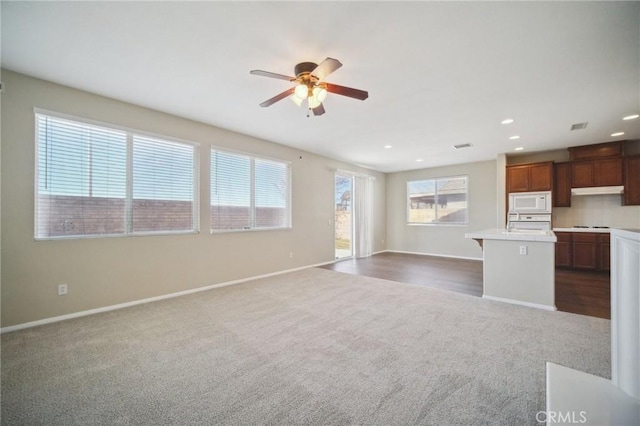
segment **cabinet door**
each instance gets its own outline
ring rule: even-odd
[[[528,192],[530,184],[529,181],[529,170],[528,166],[507,166],[507,185],[508,193],[517,192]]]
[[[540,164],[533,164],[529,166],[529,191],[552,191],[553,173],[553,163],[542,163]]]
[[[590,187],[595,186],[595,175],[594,162],[590,161],[585,161],[581,162],[576,162],[572,163],[572,182],[573,186],[578,188],[583,187]]]
[[[600,245],[600,268],[598,269],[605,271],[609,271],[610,269],[610,243],[604,243]]]
[[[570,155],[570,160],[574,161],[607,157],[619,157],[624,155],[624,141],[617,141],[613,142],[601,143],[600,144],[572,147],[568,148]]]
[[[624,196],[623,194],[624,205],[640,205],[640,155],[636,155],[634,156],[626,157],[624,161]]]
[[[571,207],[571,187],[572,183],[571,178],[571,163],[565,162],[567,163],[558,163],[554,164],[554,178],[553,201],[553,207]]]
[[[598,234],[588,233],[573,233],[573,267],[579,269],[597,270],[598,266]]]
[[[572,242],[571,233],[562,233],[558,232],[557,234],[556,232],[557,240],[555,247],[555,267],[565,267],[570,268],[573,266],[572,257]]]
[[[596,186],[612,186],[623,185],[623,158],[614,158],[612,159],[604,159],[595,161],[595,182]]]

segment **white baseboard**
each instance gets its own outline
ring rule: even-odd
[[[183,296],[222,287],[233,285],[253,280],[275,276],[287,273],[334,263],[334,261],[330,261],[321,263],[290,269],[225,282],[173,293],[112,305],[68,314],[29,322],[0,328],[0,334],[38,326],[81,317],[125,308],[133,306],[161,300]]]
[[[485,295],[483,294],[482,298],[489,300],[519,305],[550,311],[555,311],[557,310],[556,306],[552,306],[540,304],[533,303],[522,301],[510,299],[491,296]]]
[[[448,255],[432,253],[414,252],[407,251],[391,250],[384,250],[383,252],[418,255],[450,258],[468,260],[477,260],[481,261],[484,259],[482,258],[469,257],[461,256]]]

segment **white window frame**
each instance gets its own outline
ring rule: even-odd
[[[250,159],[251,188],[250,203],[250,227],[231,229],[213,229],[213,223],[210,223],[210,234],[219,234],[243,232],[256,232],[267,231],[288,230],[292,230],[292,178],[291,161],[268,157],[222,147],[212,146],[210,149],[209,161],[210,159],[209,169],[210,176],[214,151],[226,154],[245,156]],[[255,224],[255,160],[263,160],[282,164],[286,166],[287,174],[287,193],[286,198],[287,220],[288,224],[286,226],[272,227],[256,227]],[[209,200],[209,216],[211,219],[213,206],[212,201],[211,185],[213,181],[212,175],[210,177]]]
[[[34,192],[34,241],[41,241],[76,239],[111,238],[154,235],[173,235],[196,234],[200,232],[200,147],[199,143],[152,133],[104,122],[38,108],[34,108],[35,155]],[[39,185],[39,155],[40,144],[38,128],[38,116],[45,116],[118,131],[125,132],[127,140],[127,177],[125,201],[125,229],[124,233],[108,234],[81,234],[54,236],[38,236],[38,207]],[[192,218],[193,228],[188,230],[133,231],[133,162],[132,158],[133,140],[135,136],[145,137],[173,143],[188,145],[192,146],[194,150],[193,165],[193,187]]]
[[[414,226],[468,226],[469,222],[470,210],[469,181],[469,175],[457,175],[455,176],[444,176],[424,178],[411,180],[406,182],[406,215],[407,225]],[[441,180],[460,179],[464,178],[466,182],[466,209],[464,222],[441,222],[437,221],[433,222],[411,222],[411,196],[410,187],[412,183],[419,182],[434,181],[434,193],[437,198],[437,182]],[[435,205],[436,213],[436,219],[438,207],[439,206]]]

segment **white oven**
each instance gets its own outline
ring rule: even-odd
[[[550,190],[545,192],[534,192],[512,193],[509,194],[509,214],[550,214],[552,210],[552,199]]]

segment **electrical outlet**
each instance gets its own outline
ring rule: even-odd
[[[58,285],[58,294],[59,296],[66,295],[68,292],[68,288],[67,284],[62,284]]]
[[[293,252],[290,252],[289,255],[290,258],[293,258]]]
[[[527,255],[527,246],[520,246],[519,249],[519,254],[522,255]]]

